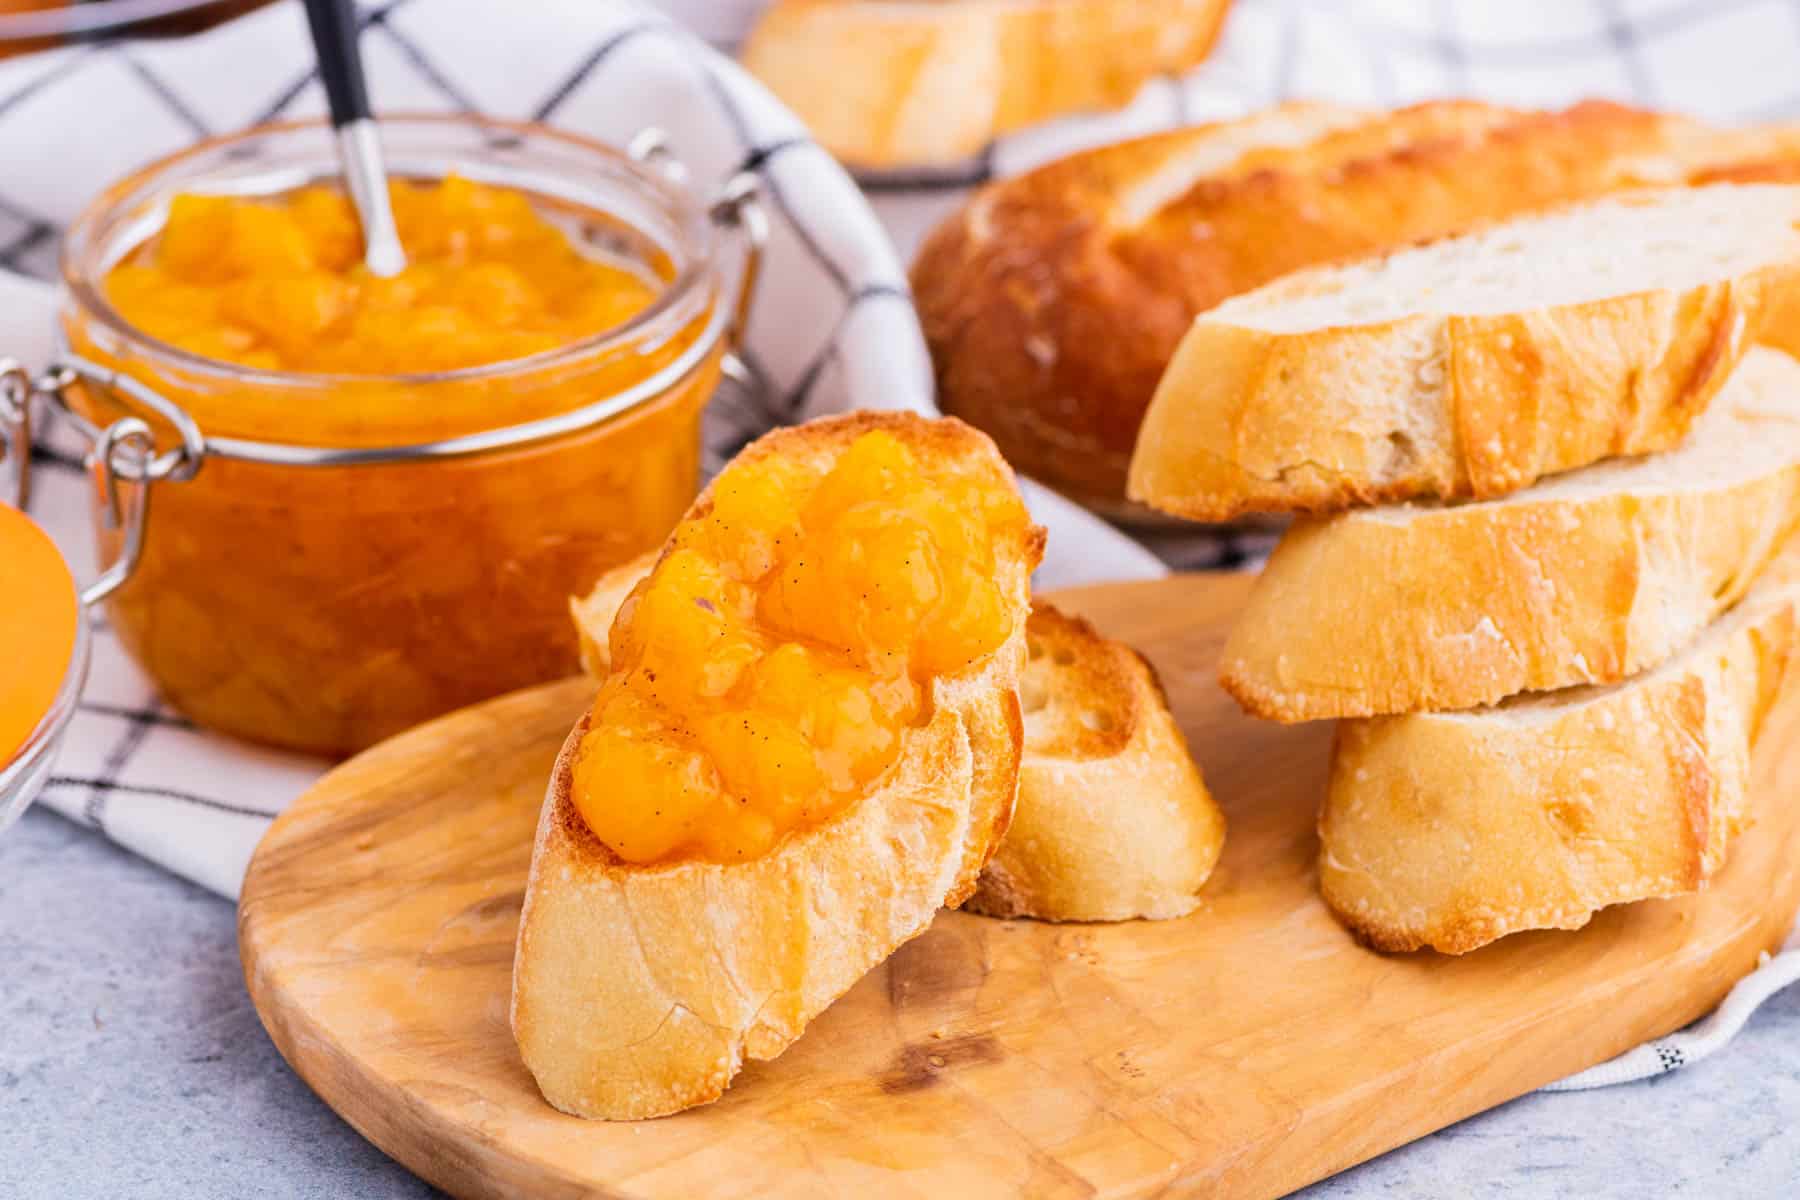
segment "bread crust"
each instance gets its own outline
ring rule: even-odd
[[[1394,509],[1297,522],[1280,541],[1229,636],[1221,661],[1220,682],[1249,713],[1283,722],[1473,708],[1525,691],[1616,681],[1667,658],[1740,597],[1800,522],[1800,455],[1701,487],[1648,489],[1603,485],[1587,493],[1558,490],[1539,500],[1532,491],[1484,505]],[[1775,350],[1758,349],[1746,359],[1732,388],[1800,390],[1800,364]],[[1793,442],[1800,434],[1791,416],[1778,427],[1745,420],[1739,443],[1762,436]]]
[[[1800,252],[1738,278],[1491,315],[1417,315],[1375,324],[1279,333],[1231,323],[1224,310],[1198,318],[1175,353],[1146,416],[1130,472],[1129,495],[1165,512],[1195,520],[1227,520],[1251,511],[1326,512],[1424,497],[1481,499],[1508,494],[1542,477],[1613,457],[1657,452],[1677,445],[1763,331],[1770,314],[1800,287]],[[1274,286],[1299,292],[1326,274],[1303,272]]]
[[[1124,104],[1154,75],[1187,68],[1204,59],[1216,40],[1230,0],[978,0],[956,3],[897,3],[892,0],[777,0],[763,16],[743,47],[742,62],[797,114],[827,150],[849,164],[869,168],[945,167],[972,162],[998,135],[1069,112]]]
[[[1014,616],[1014,631],[1002,647],[967,671],[933,680],[927,721],[903,732],[899,760],[871,791],[823,825],[790,834],[759,859],[732,865],[687,860],[644,867],[624,863],[591,833],[570,797],[572,763],[586,720],[570,734],[552,774],[534,848],[515,956],[511,1016],[516,1042],[549,1103],[585,1118],[634,1119],[663,1115],[718,1098],[746,1058],[771,1059],[800,1035],[808,1022],[900,944],[924,931],[940,907],[965,900],[1011,818],[1023,732],[1017,688],[1024,655],[1029,573],[1041,554],[1043,530],[1031,527],[1016,545],[998,547],[999,579]],[[923,455],[948,456],[1011,487],[1011,475],[987,439],[959,422],[863,412],[768,434],[744,454],[834,455],[866,430],[885,428]],[[703,514],[711,496],[703,493],[689,516]]]
[[[1800,143],[1789,130],[1718,131],[1694,122],[1603,102],[1587,102],[1561,112],[1530,112],[1465,101],[1435,101],[1383,113],[1297,103],[1235,121],[1174,131],[1077,154],[982,189],[929,236],[914,263],[912,279],[944,409],[991,432],[1016,468],[1104,511],[1139,512],[1124,503],[1128,465],[1151,395],[1197,313],[1294,270],[1402,246],[1515,215],[1636,186],[1676,183],[1726,164],[1800,154]],[[1225,504],[1208,511],[1234,514],[1246,506]]]
[[[1327,800],[1320,816],[1320,886],[1328,906],[1355,932],[1378,950],[1409,951],[1425,947],[1458,955],[1522,929],[1577,929],[1608,905],[1699,891],[1722,865],[1731,840],[1748,824],[1749,757],[1767,713],[1792,686],[1796,623],[1793,549],[1769,572],[1782,580],[1756,590],[1690,651],[1658,669],[1619,684],[1556,694],[1559,707],[1505,707],[1466,714],[1423,714],[1345,721],[1338,728]]]
[[[1173,918],[1191,913],[1225,843],[1225,820],[1203,783],[1152,667],[1136,652],[1097,633],[1089,623],[1039,601],[1028,624],[1028,656],[1022,688],[1026,735],[1014,820],[965,907],[991,916],[1066,921],[1108,921]]]

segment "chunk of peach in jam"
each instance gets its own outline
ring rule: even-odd
[[[975,668],[1013,632],[1009,607],[995,580],[995,540],[1023,529],[1027,519],[1015,492],[993,480],[922,463],[900,439],[873,431],[851,443],[828,470],[772,455],[734,463],[715,480],[708,508],[676,529],[669,551],[621,609],[610,635],[614,672],[601,692],[573,768],[575,801],[591,830],[624,861],[641,864],[683,860],[744,861],[766,852],[785,834],[829,821],[882,779],[900,755],[906,730],[927,718],[931,681]]]
[[[111,271],[104,284],[109,301],[128,322],[173,345],[202,355],[263,369],[368,375],[445,371],[509,361],[574,343],[622,324],[648,307],[655,297],[655,282],[633,269],[588,255],[519,192],[452,177],[435,184],[392,182],[391,196],[409,263],[396,278],[376,279],[361,265],[359,230],[348,199],[337,189],[310,185],[273,200],[193,194],[176,196],[161,232]]]

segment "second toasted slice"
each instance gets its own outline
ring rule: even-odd
[[[1758,348],[1749,353],[1712,409],[1680,448],[1654,457],[1605,463],[1567,474],[1499,500],[1369,509],[1296,524],[1280,542],[1226,643],[1220,680],[1247,710],[1284,721],[1472,708],[1524,691],[1615,681],[1666,659],[1739,598],[1800,520],[1800,364],[1780,351]]]
[[[1131,648],[1101,636],[1087,622],[1041,602],[1034,605],[1028,628],[1029,653],[1020,691],[1026,722],[1019,797],[1012,823],[966,907],[993,916],[1085,921],[1178,917],[1195,909],[1198,892],[1217,862],[1225,837],[1224,818],[1202,781],[1151,666]]]
[[[1675,446],[1800,279],[1800,188],[1720,185],[1623,196],[1498,225],[1371,260],[1299,272],[1221,304],[1196,318],[1160,382],[1136,444],[1129,480],[1131,497],[1180,516],[1218,521],[1252,509],[1319,512],[1419,497],[1493,497],[1608,457],[1658,451]]]

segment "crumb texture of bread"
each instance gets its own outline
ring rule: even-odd
[[[1130,496],[1176,516],[1215,521],[1254,511],[1330,512],[1357,505],[1423,498],[1492,498],[1547,476],[1615,456],[1656,452],[1676,446],[1800,282],[1800,189],[1778,185],[1717,185],[1632,193],[1515,221],[1371,260],[1292,274],[1200,315],[1178,348],[1146,417],[1131,469]]]
[[[591,1118],[634,1119],[661,1116],[718,1098],[746,1059],[771,1059],[799,1037],[809,1021],[902,943],[924,931],[940,908],[966,899],[1011,818],[1023,733],[1017,686],[1025,655],[1029,576],[1041,554],[1043,530],[1028,526],[1014,544],[996,545],[997,580],[1012,620],[1012,633],[999,648],[961,671],[931,678],[925,720],[905,730],[895,765],[842,813],[781,838],[769,852],[746,862],[678,861],[639,866],[624,863],[591,832],[574,803],[570,777],[586,719],[573,731],[553,771],[537,833],[515,954],[511,1016],[516,1043],[548,1102],[564,1112]],[[955,420],[931,421],[905,414],[859,413],[777,431],[757,441],[744,454],[810,456],[827,463],[869,429],[886,430],[918,453],[1012,487],[1011,475],[987,438]],[[710,494],[704,492],[689,515],[706,511]]]
[[[896,3],[891,0],[776,0],[754,28],[743,49],[742,63],[798,115],[828,151],[853,166],[888,169],[959,166],[970,162],[998,136],[1065,113],[1124,104],[1152,77],[1201,62],[1216,40],[1229,0],[979,0],[951,3]]]
[[[1522,692],[1617,681],[1672,655],[1742,595],[1800,522],[1800,364],[1779,350],[1754,348],[1686,443],[1666,454],[1597,464],[1497,500],[1373,508],[1297,523],[1279,543],[1229,636],[1220,667],[1222,685],[1252,714],[1286,722],[1476,707]]]
[[[1347,926],[1380,950],[1462,953],[1523,929],[1578,929],[1607,905],[1690,893],[1703,887],[1723,864],[1731,839],[1749,824],[1750,755],[1768,713],[1792,687],[1800,552],[1789,547],[1737,609],[1719,620],[1691,647],[1656,669],[1617,684],[1529,695],[1483,711],[1346,720],[1338,728],[1327,800],[1320,816],[1320,888],[1327,903]]]
[[[1110,921],[1180,917],[1192,911],[1225,843],[1225,819],[1206,788],[1151,668],[1134,650],[1101,636],[1087,622],[1039,602],[1028,625],[1028,656],[1021,687],[1025,734],[1018,799],[1011,825],[966,907],[986,915],[1068,921]]]
[[[1632,188],[1724,176],[1734,164],[1800,161],[1800,134],[1785,128],[1724,129],[1604,102],[1587,102],[1561,112],[1527,111],[1468,101],[1434,101],[1388,112],[1296,101],[1234,121],[1181,129],[1085,151],[983,188],[932,232],[915,260],[911,278],[935,369],[941,406],[992,433],[1014,467],[1098,508],[1124,507],[1128,465],[1151,397],[1197,313],[1296,270],[1401,247],[1526,213]],[[1219,480],[1208,512],[1245,512],[1255,503],[1291,508],[1318,491],[1231,500]],[[1201,479],[1170,492],[1193,511]]]

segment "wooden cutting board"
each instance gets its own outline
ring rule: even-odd
[[[1678,1027],[1706,1010],[1787,930],[1800,897],[1794,795],[1800,779],[1794,711],[1776,713],[1758,759],[1758,822],[1707,895],[1608,910],[1582,932],[1519,935],[1463,958],[1377,955],[1356,945],[1316,898],[1314,815],[1325,777],[1330,726],[1280,727],[1243,718],[1213,682],[1215,657],[1249,580],[1215,576],[1085,589],[1055,597],[1152,658],[1231,826],[1224,856],[1196,914],[1175,922],[1061,926],[948,913],[835,1004],[776,1062],[749,1065],[718,1104],[634,1125],[581,1122],[545,1105],[516,1053],[507,1022],[513,940],[543,783],[561,740],[591,694],[581,680],[526,691],[445,718],[373,749],[332,773],[274,824],[253,861],[241,895],[240,942],[250,994],[277,1047],[302,1077],[361,1133],[417,1173],[460,1197],[894,1197],[1277,1196]]]

